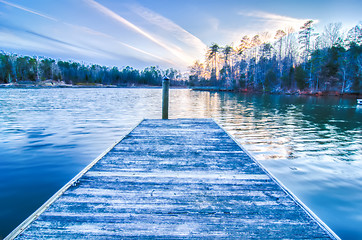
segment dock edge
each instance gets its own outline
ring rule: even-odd
[[[234,140],[241,149],[255,162],[260,166],[263,171],[283,189],[296,203],[298,205],[303,209],[304,209],[307,214],[318,223],[319,226],[327,232],[330,237],[335,239],[337,240],[341,240],[341,238],[331,229],[310,209],[295,195],[293,194],[291,190],[290,190],[268,170],[258,161],[245,149],[237,139],[233,136],[220,124],[213,119],[213,120],[230,138]]]
[[[109,147],[95,159],[80,172],[67,183],[60,189],[40,207],[32,214],[27,218],[19,225],[8,235],[3,239],[6,240],[12,240],[14,239],[26,230],[30,224],[34,221],[52,204],[70,187],[74,184],[76,184],[79,179],[88,171],[100,160],[108,153],[119,143],[131,133],[136,127],[142,123],[145,119],[142,119],[123,136],[117,141]]]

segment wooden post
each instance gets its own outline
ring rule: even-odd
[[[169,94],[169,87],[170,83],[169,78],[165,77],[164,76],[162,83],[163,90],[162,93],[162,119],[168,119],[168,112]]]

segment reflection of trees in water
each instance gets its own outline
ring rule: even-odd
[[[359,114],[354,104],[354,99],[344,99],[337,97],[322,97],[300,96],[240,94],[223,92],[215,93],[208,93],[200,92],[207,107],[206,115],[215,118],[231,132],[246,148],[254,153],[258,159],[296,159],[310,156],[314,158],[322,155],[329,156],[336,160],[345,161],[349,159],[358,159],[362,152],[350,146],[361,145],[355,141],[361,138],[357,136],[360,125]]]

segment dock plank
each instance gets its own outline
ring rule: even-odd
[[[124,138],[51,203],[47,206],[30,222],[14,232],[9,239],[41,239],[48,238],[81,239],[103,238],[110,239],[226,239],[339,239],[335,234],[311,214],[252,158],[217,124],[212,119],[177,119],[173,120],[144,120]]]

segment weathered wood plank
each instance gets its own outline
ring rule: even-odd
[[[25,231],[19,231],[13,235],[18,239],[58,238],[75,239],[103,238],[108,239],[212,239],[216,238],[223,239],[237,238],[242,239],[334,239],[338,237],[310,214],[257,163],[221,128],[212,119],[178,119],[176,120],[145,120],[79,178],[37,216],[35,220],[26,226]]]

